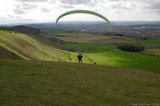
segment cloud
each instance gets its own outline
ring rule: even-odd
[[[37,5],[25,3],[21,4],[15,4],[15,7],[14,12],[17,16],[17,14],[20,15],[27,13],[24,11],[34,9],[38,8],[37,7]]]
[[[42,9],[41,7],[41,11],[44,12],[50,12],[51,10],[51,9],[43,7]]]
[[[151,9],[160,9],[160,3],[153,3],[149,4],[148,8]]]
[[[147,5],[146,8],[155,9],[160,9],[160,1],[158,0],[111,0],[109,1],[116,2],[136,2],[137,4],[142,3],[146,5]]]
[[[37,5],[33,4],[24,3],[22,4],[17,4],[16,7],[18,9],[28,10],[29,9],[36,9],[37,7]]]
[[[125,9],[123,10],[130,9],[135,9],[135,10],[139,8],[139,10],[140,8],[142,12],[147,10],[149,11],[147,12],[152,11],[152,13],[154,13],[158,14],[156,13],[160,14],[160,0],[109,0],[113,3],[116,3],[111,6],[113,9]],[[126,6],[127,3],[130,3],[131,5]]]
[[[88,10],[95,11],[102,14],[112,20],[148,20],[146,21],[153,20],[160,20],[160,0],[4,0],[0,5],[0,13],[4,15],[2,17],[9,21],[10,22],[12,22],[8,20],[13,20],[14,17],[15,20],[23,20],[24,18],[31,19],[36,22],[46,22],[56,20],[56,19],[60,14],[70,10],[79,9],[83,9]],[[99,19],[92,17],[94,16],[87,15],[83,15],[82,13],[82,17],[75,15],[71,16],[74,18],[64,18],[65,21],[69,21],[74,19],[77,20],[97,20]],[[0,22],[2,22],[2,18],[1,17]],[[20,18],[15,18],[18,17]]]
[[[126,4],[122,3],[115,3],[117,4],[112,4],[111,7],[113,9],[125,9],[123,10],[135,8],[135,4],[129,3],[131,4],[128,4],[124,3]]]
[[[16,14],[24,14],[25,12],[23,10],[15,9],[14,12]]]
[[[81,4],[85,4],[83,5],[88,4],[92,4],[96,3],[96,0],[60,0],[61,3],[68,4],[76,4],[74,5]]]
[[[48,0],[17,0],[15,1],[22,2],[48,2]]]
[[[58,5],[61,7],[66,8],[74,8],[74,6],[72,5],[61,4],[62,5]]]
[[[142,1],[146,4],[145,8],[150,10],[156,13],[156,14],[160,14],[160,1],[158,0],[145,0],[147,1]]]

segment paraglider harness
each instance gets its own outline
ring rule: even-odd
[[[82,59],[83,55],[81,54],[80,54],[77,56],[80,64],[80,61],[82,64]]]

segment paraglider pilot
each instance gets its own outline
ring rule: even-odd
[[[82,60],[83,56],[84,55],[80,54],[76,57],[78,57],[79,63],[82,63]]]

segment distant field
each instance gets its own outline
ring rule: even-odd
[[[96,34],[88,33],[84,33],[76,32],[78,33],[70,32],[61,31],[51,30],[43,30],[43,32],[49,35],[54,36],[64,41],[65,42],[80,43],[91,43],[106,44],[121,43],[129,43],[133,42],[133,40],[129,38],[125,37],[113,36],[106,36],[102,34]]]
[[[42,32],[49,34],[47,35],[52,35],[60,33],[65,33],[67,31],[55,30],[42,30]]]
[[[160,49],[148,49],[143,52],[146,54],[151,55],[160,56]]]
[[[101,34],[81,33],[71,33],[67,32],[67,33],[62,32],[56,33],[58,34],[52,33],[52,34],[66,42],[65,45],[65,47],[69,48],[70,51],[72,51],[69,56],[67,55],[65,55],[65,57],[66,61],[71,62],[78,62],[77,55],[79,54],[76,52],[84,53],[84,55],[85,55],[83,59],[84,63],[89,63],[93,64],[95,63],[101,65],[105,65],[122,67],[133,68],[149,71],[153,72],[157,72],[160,73],[159,67],[160,62],[160,58],[152,56],[148,56],[137,53],[127,52],[121,51],[117,49],[117,45],[125,44],[129,44],[138,45],[138,42],[134,39],[126,37],[112,36],[106,36]],[[160,41],[158,40],[143,40],[143,43],[141,43],[145,46],[151,46],[153,45],[160,46]],[[155,53],[159,53],[159,51],[154,51]],[[71,61],[69,58],[69,57],[72,59]]]
[[[75,106],[79,105],[84,106],[99,106],[103,105],[116,106],[125,106],[130,105],[133,103],[144,103],[149,104],[156,103],[160,104],[160,98],[159,100],[160,91],[159,93],[160,85],[160,75],[156,73],[153,73],[139,70],[120,68],[105,66],[92,65],[84,64],[60,63],[52,62],[26,61],[1,60],[0,61],[0,105],[5,106],[38,106],[36,105],[45,106],[70,106],[75,105]]]
[[[143,40],[143,43],[142,44],[147,47],[159,47],[160,48],[160,39],[156,39],[152,40],[154,39],[150,39],[148,40]],[[147,49],[142,53],[148,54],[146,55],[151,55],[160,56],[160,49],[153,49],[155,48],[151,49]]]
[[[143,40],[143,43],[142,44],[146,46],[159,46],[160,48],[160,39],[156,39],[154,40],[148,39],[150,40]]]
[[[11,31],[10,32],[8,31],[0,30],[0,34],[3,33],[15,33]]]
[[[68,37],[81,38],[86,37],[87,38],[94,37],[105,36],[101,34],[95,34],[87,33],[73,32],[60,31],[56,30],[42,30],[42,32],[46,33],[46,34],[58,37],[58,36],[62,37]],[[64,36],[62,36],[62,35],[63,35]]]
[[[64,58],[64,56],[66,52],[62,50],[58,49],[55,48],[48,45],[33,38],[27,35],[23,34],[6,33],[0,33],[0,46],[1,46],[14,53],[24,59],[29,60],[37,60],[54,61],[65,61]]]
[[[65,44],[71,47],[75,48],[75,50],[78,50],[83,51],[84,55],[88,55],[86,56],[93,60],[93,62],[91,62],[85,59],[84,62],[88,62],[93,64],[95,61],[98,64],[102,65],[115,66],[121,67],[134,68],[148,71],[160,73],[160,69],[159,71],[160,65],[159,67],[160,62],[160,58],[158,57],[142,55],[138,53],[126,52],[115,49],[116,47],[116,45],[110,44],[111,45],[94,44]],[[72,52],[70,53],[71,57],[76,58],[77,54],[76,56],[74,52],[72,57]],[[77,60],[73,59],[72,62],[77,62]],[[69,61],[68,59],[67,61]]]

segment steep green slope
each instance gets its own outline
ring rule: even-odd
[[[72,44],[66,44],[70,47],[71,47],[76,50],[85,50],[84,55],[84,63],[90,63],[94,64],[95,63],[101,65],[114,66],[118,67],[133,68],[148,71],[160,73],[160,57],[149,56],[140,54],[140,53],[129,52],[121,51],[117,49],[116,50],[116,45],[110,44],[105,45],[99,44],[74,44],[70,43]],[[77,57],[78,53],[75,53],[71,52],[69,56],[67,54],[65,57],[66,61],[71,62],[77,62]],[[71,57],[72,61],[68,59]]]
[[[104,66],[93,65],[81,64],[61,63],[51,62],[27,61],[0,60],[0,105],[5,106],[35,106],[39,105],[44,106],[70,106],[74,105],[75,106],[79,105],[84,106],[102,106],[100,105],[109,106],[125,106],[140,103],[150,104],[155,103],[160,103],[160,97],[159,99],[160,93],[159,91],[160,87],[160,74],[149,72],[131,69],[119,68]]]
[[[0,46],[0,59],[23,59],[15,54],[16,53],[11,52],[8,50]]]
[[[64,59],[65,51],[49,46],[46,44],[35,39],[30,36],[28,36],[24,34],[11,33],[7,33],[7,31],[1,31],[0,36],[0,46],[1,46],[12,52],[13,52],[22,58],[28,60],[37,60],[54,61],[65,61]]]

